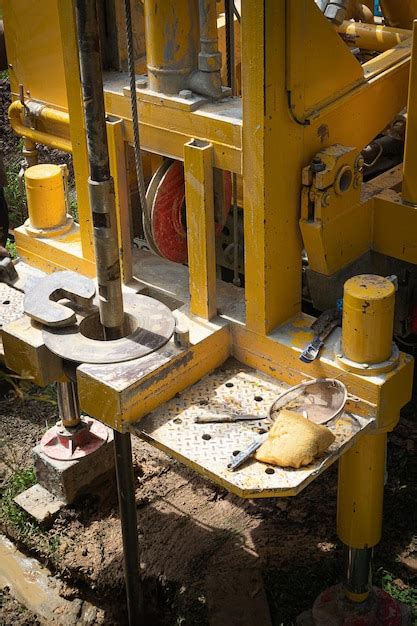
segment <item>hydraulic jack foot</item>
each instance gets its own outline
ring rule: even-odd
[[[312,610],[299,616],[296,622],[298,626],[411,626],[411,616],[408,607],[398,602],[383,590],[373,587],[367,598],[362,602],[354,602],[348,599],[343,585],[339,584],[324,591],[316,600]]]

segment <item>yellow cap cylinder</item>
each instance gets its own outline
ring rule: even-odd
[[[395,295],[395,288],[392,282],[384,277],[373,275],[359,275],[348,280],[344,286],[342,337],[342,349],[344,357],[354,362],[372,364],[384,362],[390,358],[392,351],[392,344],[394,317]]]
[[[40,164],[28,168],[25,173],[25,183],[27,198],[30,227],[37,229],[54,229],[66,223],[66,208],[64,184],[62,169],[58,166],[53,164]]]

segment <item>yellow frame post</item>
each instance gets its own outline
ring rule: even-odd
[[[193,140],[185,145],[184,158],[186,200],[187,212],[187,234],[190,296],[191,302],[190,306],[192,314],[209,320],[217,314],[216,287],[215,229],[214,214],[213,169],[213,147],[210,143]]]
[[[410,71],[407,117],[406,136],[404,158],[403,178],[402,195],[403,201],[409,204],[417,205],[417,144],[416,140],[417,124],[417,113],[416,109],[417,95],[417,19],[413,25],[413,38],[412,55]]]
[[[76,189],[82,253],[83,257],[88,260],[94,260],[91,214],[87,182],[89,175],[89,171],[87,151],[87,144],[81,96],[81,84],[76,33],[74,9],[72,0],[61,0],[58,4],[66,84],[69,116],[71,121],[70,126],[70,132]]]
[[[126,161],[124,130],[124,123],[122,119],[110,118],[107,121],[107,134],[109,154],[110,168],[114,183],[118,237],[123,282],[126,283],[133,277],[132,256],[132,248],[131,243],[132,239],[131,224],[129,208],[129,186]]]
[[[246,308],[246,322],[248,329],[261,334],[266,334],[301,311],[301,239],[298,226],[300,177],[299,156],[302,152],[302,127],[296,124],[290,116],[286,86],[286,19],[285,0],[254,0],[243,4],[242,17],[243,117],[243,172]]]

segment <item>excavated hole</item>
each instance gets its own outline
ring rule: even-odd
[[[81,320],[79,325],[80,333],[85,337],[98,341],[105,341],[104,333],[104,329],[100,322],[99,313],[95,313]],[[130,335],[139,328],[138,320],[132,315],[128,313],[124,313],[124,321],[123,336],[125,337]]]

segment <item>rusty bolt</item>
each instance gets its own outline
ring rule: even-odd
[[[310,166],[311,171],[315,173],[318,173],[323,171],[327,168],[325,164],[320,157],[317,156],[312,159]]]

